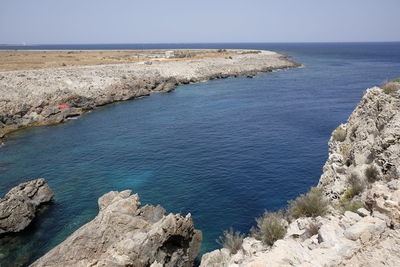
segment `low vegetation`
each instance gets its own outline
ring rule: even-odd
[[[223,234],[223,236],[221,236],[217,239],[217,243],[224,247],[225,248],[229,249],[232,254],[236,254],[242,247],[243,241],[245,237],[246,236],[238,231],[234,231],[233,228],[228,229],[230,230],[225,230]]]
[[[307,194],[303,194],[299,196],[296,200],[289,202],[289,212],[290,216],[295,218],[304,217],[315,217],[324,215],[327,211],[328,205],[328,201],[325,197],[321,188],[313,187]]]
[[[391,81],[385,83],[381,85],[381,87],[386,94],[394,96],[392,95],[396,94],[400,89],[400,78],[398,78]]]
[[[358,209],[362,208],[364,207],[363,203],[359,200],[351,200],[353,201],[346,202],[342,204],[343,210],[344,211],[350,211],[356,213]]]
[[[197,55],[195,53],[183,52],[177,52],[179,53],[175,53],[174,58],[191,58]]]
[[[305,238],[309,238],[317,234],[318,234],[320,227],[320,225],[314,222],[311,223],[306,227],[304,235],[305,235]]]
[[[340,145],[340,154],[341,154],[343,159],[343,163],[347,165],[345,166],[350,166],[351,164],[351,160],[350,156],[351,148],[350,144],[344,143]]]
[[[379,172],[377,168],[375,166],[371,165],[366,168],[364,172],[366,179],[367,177],[368,182],[373,183],[379,179]]]
[[[256,219],[257,224],[257,228],[251,230],[253,237],[257,239],[262,241],[266,245],[272,246],[276,240],[281,239],[285,236],[286,232],[286,223],[281,212],[265,212],[262,217]]]
[[[246,51],[242,51],[241,54],[258,54],[262,52],[259,50],[248,50]]]
[[[348,178],[348,182],[349,186],[344,193],[341,201],[345,203],[351,201],[354,197],[355,196],[363,192],[365,188],[365,184],[364,181],[362,181],[358,175],[354,173],[352,173]]]
[[[346,138],[347,134],[347,131],[340,126],[339,126],[334,130],[332,135],[334,140],[339,142],[343,142]]]

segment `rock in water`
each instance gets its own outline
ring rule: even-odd
[[[111,191],[98,199],[99,213],[94,219],[76,231],[63,242],[32,264],[32,266],[133,266],[137,267],[146,266],[192,266],[199,250],[202,236],[200,231],[195,229],[190,213],[185,217],[173,214],[165,215],[165,210],[159,206],[155,207],[147,205],[141,208],[138,195],[132,195],[130,190],[119,192]]]
[[[13,188],[6,194],[4,198],[0,199],[0,233],[19,232],[28,226],[34,218],[37,210],[40,205],[51,200],[53,196],[53,192],[52,191],[43,178],[38,179],[23,183]]]

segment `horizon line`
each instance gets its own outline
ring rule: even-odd
[[[83,43],[0,43],[0,46],[31,46],[54,45],[147,45],[152,44],[150,45],[163,44],[263,44],[261,43],[268,44],[280,44],[284,43],[287,44],[294,43],[292,44],[311,43],[309,44],[316,43],[396,43],[400,42],[400,41],[286,41],[288,42],[280,41],[266,41],[244,42],[148,42],[128,43],[130,42],[124,43]]]

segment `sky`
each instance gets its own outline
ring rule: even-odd
[[[115,43],[197,43],[220,42],[329,42],[400,41],[400,0],[245,0],[200,0],[196,1],[186,0],[75,0],[0,0],[0,44],[66,44]]]

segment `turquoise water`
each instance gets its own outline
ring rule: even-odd
[[[345,121],[360,99],[365,89],[389,79],[400,76],[400,43],[380,44],[193,44],[180,47],[270,49],[287,53],[306,67],[261,74],[254,79],[233,78],[180,86],[174,92],[167,94],[156,94],[138,100],[109,105],[62,125],[29,129],[16,133],[0,151],[0,195],[5,194],[11,187],[33,178],[44,177],[55,193],[54,203],[43,208],[37,220],[24,232],[0,239],[0,265],[29,263],[62,241],[71,233],[97,215],[97,198],[110,190],[132,189],[140,195],[142,203],[161,204],[170,212],[192,213],[197,228],[204,230],[203,253],[219,247],[214,240],[229,226],[247,233],[254,224],[254,218],[262,214],[265,209],[273,210],[284,207],[287,202],[317,183],[327,156],[327,144],[331,131],[340,123]]]

